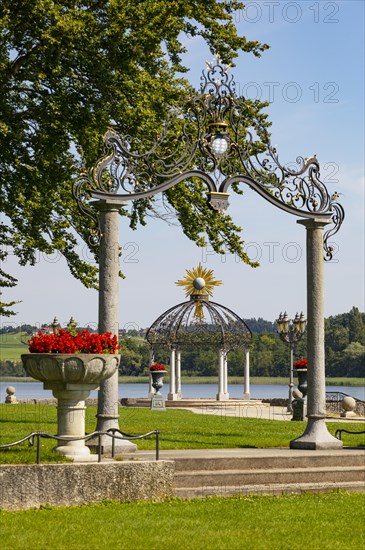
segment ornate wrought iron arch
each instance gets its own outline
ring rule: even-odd
[[[82,211],[93,220],[95,227],[91,232],[90,243],[97,244],[100,239],[97,212],[90,204],[91,198],[117,205],[130,201],[149,198],[160,192],[166,191],[178,183],[195,178],[205,183],[208,189],[207,198],[212,208],[223,212],[228,206],[229,190],[232,184],[245,183],[261,196],[280,209],[297,216],[332,221],[332,225],[324,234],[325,259],[332,259],[332,250],[327,240],[338,231],[344,219],[344,209],[337,201],[339,196],[336,192],[330,195],[320,176],[320,165],[315,155],[309,158],[297,157],[295,170],[280,163],[276,149],[271,145],[267,131],[259,121],[248,129],[245,115],[247,104],[245,97],[236,97],[233,76],[229,76],[229,66],[222,65],[218,57],[202,72],[200,93],[192,93],[181,110],[172,110],[160,134],[147,150],[140,141],[109,130],[104,137],[105,153],[91,169],[78,177],[73,186],[73,193]]]

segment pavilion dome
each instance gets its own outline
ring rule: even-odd
[[[237,349],[247,349],[251,343],[252,333],[244,321],[232,311],[223,305],[208,300],[209,296],[201,292],[190,295],[190,300],[179,304],[167,310],[156,319],[146,333],[146,338],[152,348],[164,347],[181,349],[192,348],[204,348],[223,349],[227,351]]]

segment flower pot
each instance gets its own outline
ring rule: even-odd
[[[46,353],[29,353],[21,356],[25,368],[30,376],[43,382],[44,389],[51,389],[54,396],[58,400],[57,411],[57,420],[58,424],[57,435],[61,437],[85,437],[85,401],[91,390],[97,389],[100,383],[113,375],[119,367],[120,355],[104,354],[68,354]],[[66,439],[60,442],[54,450],[59,453],[74,460],[91,460],[90,451],[84,440],[72,441]]]
[[[153,387],[155,391],[155,395],[161,395],[160,390],[163,386],[163,378],[167,371],[162,370],[159,370],[155,371],[150,371],[150,372],[152,379],[152,387]]]
[[[304,421],[307,414],[307,400],[306,396],[307,392],[307,368],[297,368],[296,371],[298,379],[298,389],[301,393],[302,397],[294,400],[292,404],[293,413],[292,420],[295,421]]]
[[[307,369],[297,369],[298,383],[298,388],[302,394],[303,398],[305,398],[307,393]]]

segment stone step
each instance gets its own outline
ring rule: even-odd
[[[284,467],[280,468],[240,470],[219,470],[203,471],[205,470],[178,472],[175,473],[175,488],[183,488],[215,486],[238,486],[272,484],[276,483],[283,484],[294,484],[298,482],[313,483],[333,483],[359,481],[365,483],[365,470],[364,466],[350,466],[346,467],[336,466],[329,467],[287,468]]]
[[[324,467],[334,467],[361,466],[365,467],[365,453],[356,451],[351,454],[342,453],[321,455],[312,452],[312,454],[301,454],[290,456],[247,456],[228,456],[203,458],[197,457],[178,457],[174,458],[176,472],[183,472],[202,470],[206,471],[225,470],[252,470],[278,468],[289,468]]]
[[[312,493],[322,493],[341,489],[348,491],[365,492],[365,484],[361,481],[352,481],[354,482],[328,483],[314,483],[262,484],[233,486],[225,485],[198,487],[175,488],[175,496],[179,498],[203,498],[211,496],[215,496],[224,497],[236,495],[264,495],[262,494],[274,495]]]
[[[247,408],[253,408],[257,407],[264,408],[270,408],[270,403],[264,402],[260,399],[253,399],[249,400],[239,399],[231,399],[224,401],[219,401],[207,398],[184,398],[176,400],[171,400],[165,399],[165,406],[169,408],[191,408],[196,409],[196,408],[212,412],[215,411],[225,411],[230,409],[238,411]],[[121,406],[140,407],[150,407],[151,403],[151,398],[121,398]]]

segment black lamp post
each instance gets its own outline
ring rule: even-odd
[[[283,315],[281,312],[277,321],[277,328],[280,339],[288,345],[290,349],[290,367],[289,390],[289,397],[287,409],[288,412],[292,412],[293,392],[294,383],[293,382],[293,360],[295,347],[302,338],[306,328],[306,320],[302,311],[300,315],[296,313],[294,320],[289,320],[287,313],[285,311]]]

